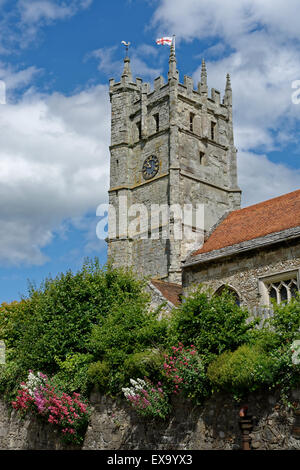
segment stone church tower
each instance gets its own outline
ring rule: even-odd
[[[234,143],[232,117],[232,92],[229,74],[227,78],[226,89],[222,103],[219,91],[212,89],[210,98],[208,94],[207,77],[205,62],[202,63],[201,80],[196,91],[191,77],[185,76],[183,85],[179,81],[174,46],[170,48],[168,80],[165,84],[162,76],[154,80],[154,90],[139,78],[133,81],[128,56],[124,61],[124,68],[120,83],[110,79],[111,116],[110,177],[109,202],[115,209],[109,216],[108,258],[116,266],[131,266],[137,274],[172,282],[181,283],[181,263],[195,246],[199,247],[199,241],[218,221],[225,213],[239,208],[241,196],[237,181],[236,149]],[[161,216],[151,225],[150,205],[176,205],[183,208],[185,204],[195,205],[204,204],[204,227],[200,230],[191,223],[195,238],[194,244],[184,238],[180,240],[174,235],[177,215],[170,211],[167,223]],[[137,230],[127,230],[131,220]],[[145,207],[148,211],[149,219],[145,222]],[[144,208],[138,211],[136,204],[142,204]]]

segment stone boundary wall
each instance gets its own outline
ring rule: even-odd
[[[174,411],[169,420],[165,422],[155,422],[143,419],[136,414],[133,409],[122,400],[115,400],[97,393],[91,393],[92,415],[82,448],[84,450],[212,450],[237,450],[242,448],[241,431],[239,425],[239,410],[241,406],[228,397],[220,395],[213,397],[202,406],[197,407],[177,397],[173,401]],[[278,394],[269,394],[265,393],[252,395],[248,397],[249,414],[255,416],[254,427],[250,436],[252,440],[252,448],[259,450],[300,450],[299,420],[300,416],[291,409],[285,406],[280,402]],[[63,447],[57,434],[49,425],[43,424],[33,418],[21,420],[15,411],[11,410],[5,402],[0,400],[0,450],[36,449],[43,450],[75,449],[76,447]],[[294,390],[291,396],[291,401],[299,404],[300,398],[300,390]]]

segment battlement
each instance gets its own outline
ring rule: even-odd
[[[185,75],[183,83],[179,82],[179,73],[177,78],[175,76],[175,84],[172,80],[172,87],[177,86],[179,94],[196,103],[194,104],[200,103],[205,100],[216,105],[214,106],[227,108],[232,106],[231,96],[229,94],[228,83],[229,76],[227,74],[227,79],[226,88],[222,99],[221,92],[215,88],[211,88],[211,93],[208,97],[208,88],[206,83],[203,83],[202,79],[198,82],[196,88],[194,85],[194,81],[192,77]],[[133,81],[131,73],[129,74],[123,74],[121,80],[116,83],[114,78],[109,79],[110,96],[115,93],[119,93],[123,91],[129,91],[136,92],[140,94],[145,94],[150,101],[155,100],[157,94],[157,99],[160,99],[162,89],[167,94],[170,87],[171,78],[170,77],[166,83],[163,76],[156,77],[152,85],[148,82],[143,82],[142,78],[138,77]]]

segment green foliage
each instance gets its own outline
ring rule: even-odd
[[[249,331],[247,342],[248,345],[256,346],[258,348],[267,353],[270,353],[277,349],[281,347],[282,343],[280,338],[274,330],[270,330],[270,329],[266,327],[261,329],[254,329]]]
[[[0,307],[0,338],[5,340],[7,350],[8,372],[11,362],[18,362],[20,370],[27,374],[29,369],[40,371],[55,377],[56,384],[65,385],[70,390],[77,388],[82,392],[87,391],[90,385],[85,377],[90,362],[95,362],[107,355],[110,367],[115,369],[117,378],[127,354],[137,352],[154,345],[157,339],[164,336],[165,326],[152,315],[147,316],[149,296],[144,290],[145,282],[136,279],[132,273],[121,269],[101,268],[97,260],[86,262],[80,271],[74,274],[70,271],[53,279],[49,278],[38,288],[30,285],[28,298],[9,305],[5,304]],[[2,387],[6,380],[2,374]],[[7,385],[10,389],[12,384],[8,379]],[[110,374],[115,374],[111,369]],[[99,337],[100,343],[96,342]]]
[[[0,395],[4,395],[10,401],[14,395],[19,387],[19,384],[27,378],[28,371],[23,369],[22,365],[16,361],[14,362],[9,362],[0,366]]]
[[[198,404],[202,403],[204,398],[209,395],[210,391],[203,359],[201,358],[193,345],[188,348],[184,348],[180,342],[178,347],[174,346],[172,348],[172,355],[165,355],[164,370],[169,383],[170,391],[176,394],[181,392],[188,398]]]
[[[124,363],[125,379],[128,380],[133,377],[151,377],[152,379],[159,380],[161,379],[162,373],[163,353],[157,349],[153,349],[135,353],[128,356]]]
[[[295,339],[300,338],[300,295],[298,294],[296,298],[294,298],[288,303],[282,303],[278,305],[274,303],[273,306],[274,314],[272,319],[270,319],[270,325],[275,331],[279,338],[280,338],[281,342],[290,343]]]
[[[233,350],[246,341],[248,336],[248,332],[253,325],[246,325],[246,320],[249,315],[247,311],[237,305],[233,296],[225,290],[220,296],[211,296],[209,292],[200,287],[197,291],[186,297],[184,303],[176,309],[171,320],[170,335],[170,344],[176,344],[180,341],[184,344],[194,344],[199,352],[201,354],[211,358],[212,355],[217,355],[226,350]]]
[[[75,391],[79,391],[81,394],[86,396],[90,390],[91,386],[88,376],[88,372],[89,366],[93,358],[91,354],[75,353],[69,353],[64,361],[62,361],[58,358],[56,359],[59,367],[57,374],[52,377],[51,382],[52,385],[66,393],[70,394]]]
[[[166,419],[170,411],[170,405],[168,393],[163,388],[162,384],[159,381],[156,385],[147,378],[143,379],[137,378],[137,380],[131,379],[130,380],[131,387],[122,388],[125,397],[134,409],[143,417],[155,419]]]
[[[273,383],[276,370],[273,359],[271,356],[264,352],[259,347],[247,345],[242,345],[235,352],[226,351],[213,361],[208,367],[207,374],[211,382],[214,389],[220,391],[226,391],[232,393],[237,397],[245,393],[254,391],[265,385],[269,385]]]
[[[170,320],[158,320],[159,309],[149,313],[149,296],[144,289],[145,283],[136,279],[132,273],[121,269],[101,268],[96,260],[86,262],[80,271],[74,274],[70,272],[48,279],[38,288],[30,285],[28,296],[20,301],[0,305],[0,339],[5,341],[7,364],[0,366],[0,393],[9,396],[14,393],[18,384],[26,378],[29,369],[46,373],[56,388],[68,393],[78,391],[87,396],[94,385],[103,393],[118,395],[131,378],[147,377],[146,384],[167,381],[163,387],[173,386],[177,392],[179,385],[185,395],[199,402],[213,390],[227,391],[235,396],[264,387],[280,387],[285,391],[300,383],[300,366],[293,363],[291,347],[293,340],[300,338],[300,296],[288,304],[274,305],[274,318],[269,321],[269,328],[258,330],[253,329],[253,324],[247,324],[248,312],[237,305],[234,297],[226,290],[219,296],[213,296],[202,288],[185,298],[183,304],[174,310]],[[172,376],[166,378],[163,373],[163,352],[172,346],[173,351],[167,362],[172,362]],[[151,410],[157,416],[168,411],[167,394],[160,392],[160,385],[154,393],[150,387],[149,395],[160,399],[165,406],[164,411]],[[190,346],[191,350],[178,349],[172,345],[180,343]],[[181,360],[181,352],[189,360]]]
[[[104,360],[110,365],[109,382],[109,391],[114,394],[118,393],[125,384],[128,378],[128,371],[126,367],[126,360],[132,366],[135,359],[129,357],[149,349],[163,346],[166,340],[167,330],[167,324],[165,320],[158,321],[156,313],[148,313],[145,307],[145,303],[142,298],[134,303],[127,303],[120,306],[113,307],[108,315],[100,319],[98,324],[93,327],[89,349],[97,360]]]
[[[107,391],[108,387],[110,370],[109,364],[105,361],[98,361],[90,364],[87,373],[89,382],[96,386],[99,391],[103,392]]]

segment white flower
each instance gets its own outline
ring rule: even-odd
[[[138,381],[137,383],[134,379],[130,379],[130,383],[134,386],[138,385]]]
[[[293,351],[292,360],[293,364],[298,365],[300,364],[300,340],[296,340],[292,343],[291,347],[292,353]]]

